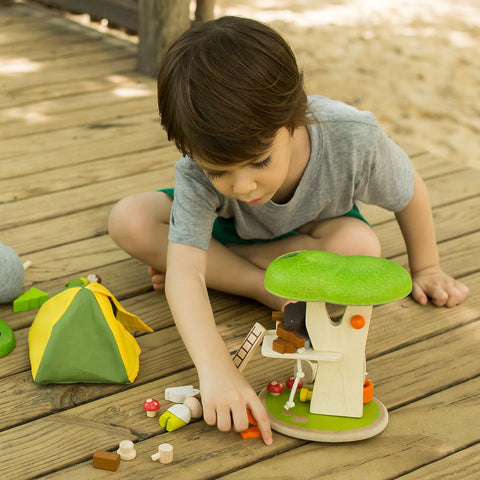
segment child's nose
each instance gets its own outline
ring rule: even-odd
[[[235,194],[240,195],[244,195],[254,191],[257,187],[255,180],[248,175],[243,174],[235,176],[234,182],[232,187]]]

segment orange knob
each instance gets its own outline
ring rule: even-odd
[[[358,329],[362,329],[365,325],[366,322],[365,321],[364,317],[360,315],[354,315],[351,319],[351,324],[353,328]]]

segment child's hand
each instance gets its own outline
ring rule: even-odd
[[[469,288],[464,284],[456,280],[443,272],[438,265],[415,272],[412,276],[413,283],[412,296],[419,304],[426,305],[429,299],[435,305],[441,307],[443,306],[452,307],[459,304],[465,300],[469,294]]]
[[[232,426],[235,431],[240,432],[247,430],[249,426],[247,415],[247,408],[249,408],[261,432],[265,444],[270,445],[274,442],[266,410],[258,397],[241,373],[235,367],[232,362],[232,365],[220,366],[213,371],[207,372],[200,376],[200,386],[205,422],[210,425],[216,425],[220,431],[227,432],[231,430]]]

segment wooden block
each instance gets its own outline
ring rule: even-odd
[[[273,321],[282,323],[284,320],[284,313],[281,311],[273,311],[272,314],[272,319]]]
[[[281,325],[278,325],[276,331],[278,337],[283,339],[293,344],[298,348],[302,348],[305,347],[305,338],[301,336],[296,332],[287,330]]]
[[[278,338],[274,340],[273,339],[272,348],[275,352],[283,354],[284,353],[296,353],[297,349],[297,347],[292,343],[286,340],[281,338]]]
[[[93,467],[100,469],[112,471],[116,471],[120,463],[120,455],[116,453],[107,451],[95,450],[93,457]]]

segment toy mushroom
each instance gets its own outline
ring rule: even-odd
[[[296,378],[297,377],[290,377],[286,382],[286,384],[287,388],[291,390],[294,385]],[[303,383],[301,379],[297,383],[297,388],[301,389],[303,387]]]
[[[267,387],[268,393],[269,391],[271,395],[276,396],[280,395],[284,390],[284,386],[281,382],[275,381],[271,381],[268,385]]]
[[[152,398],[147,398],[143,403],[143,409],[145,410],[148,417],[155,417],[157,413],[157,412],[160,408],[160,404],[156,399]]]
[[[366,256],[346,256],[324,251],[300,251],[286,254],[274,260],[265,271],[265,286],[270,292],[283,298],[306,302],[306,326],[313,348],[297,354],[283,354],[283,358],[293,358],[317,362],[316,374],[310,407],[310,413],[360,418],[363,413],[363,388],[365,377],[365,346],[373,306],[401,299],[410,293],[412,285],[410,276],[404,268],[390,260]],[[338,322],[331,319],[326,307],[326,302],[346,306],[342,319]],[[262,352],[265,356],[282,357],[269,349],[267,335]]]
[[[136,456],[136,452],[133,441],[128,440],[122,440],[119,445],[117,452],[120,456],[121,460],[128,461],[132,460],[137,457]]]

